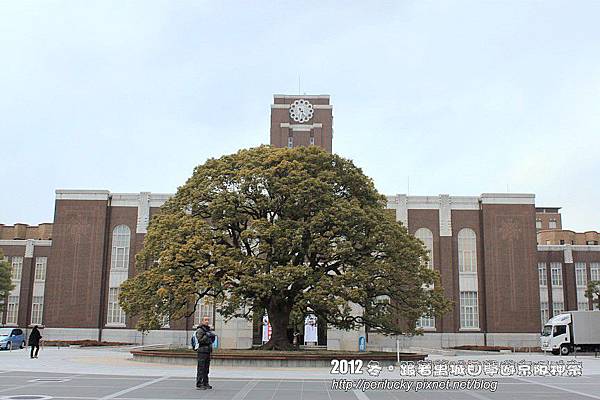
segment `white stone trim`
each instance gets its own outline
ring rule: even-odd
[[[168,200],[175,195],[173,194],[162,194],[150,193],[150,197],[149,202],[150,207],[160,207]]]
[[[537,251],[563,251],[565,246],[563,245],[538,245],[537,247]]]
[[[292,104],[271,104],[271,108],[274,109],[289,109],[291,105]],[[316,104],[314,106],[313,104],[313,109],[333,109],[333,105],[327,104],[328,105]]]
[[[275,99],[303,99],[301,98],[308,99],[330,99],[330,95],[292,95],[278,94],[274,94],[273,97]]]
[[[57,200],[100,200],[104,201],[108,200],[110,192],[107,190],[73,190],[59,189],[55,191]]]
[[[405,194],[399,194],[395,196],[387,196],[387,209],[396,209],[396,221],[399,221],[403,223],[403,225],[408,226],[408,218],[407,197]]]
[[[147,233],[147,229],[149,222],[150,200],[150,192],[140,192],[139,197],[137,215],[136,233]]]
[[[290,128],[294,132],[308,132],[312,131],[313,127],[310,125],[296,125]]]
[[[452,210],[480,210],[479,197],[471,196],[450,196],[450,205]]]
[[[586,251],[595,252],[600,252],[600,245],[538,245],[537,248],[538,251],[565,251],[566,246],[569,246],[571,249],[571,251],[581,251],[588,252]]]
[[[14,240],[7,239],[3,240],[0,240],[0,245],[3,246],[8,246],[12,245],[25,246],[27,242],[26,240],[20,240],[22,239]]]
[[[505,204],[528,205],[535,205],[535,194],[509,193],[485,193],[481,195],[481,200],[482,204]]]
[[[25,253],[24,257],[27,258],[33,258],[34,248],[34,240],[32,239],[27,239],[26,242]]]
[[[445,237],[452,236],[451,210],[451,199],[449,195],[445,194],[441,194],[439,197],[439,214],[438,212],[439,220],[439,228],[440,236]]]
[[[294,130],[311,130],[309,129],[316,128],[322,128],[323,123],[303,124],[292,124],[285,122],[281,123],[280,122],[280,127],[283,128],[288,128]]]
[[[9,239],[3,239],[5,240],[0,240],[0,245],[3,246],[8,246],[12,245],[19,246],[27,246],[29,240],[34,246],[38,246],[47,247],[51,246],[52,242],[51,240],[24,239],[17,239],[13,240]]]
[[[407,205],[408,209],[433,209],[438,210],[440,207],[440,200],[439,196],[407,196]]]
[[[138,207],[139,203],[139,193],[114,193],[110,195],[111,201],[111,206],[120,207]]]
[[[572,249],[570,245],[565,245],[564,252],[564,256],[563,254],[564,259],[564,263],[573,263],[573,256]]]

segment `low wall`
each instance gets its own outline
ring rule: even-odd
[[[331,359],[362,359],[365,366],[370,360],[378,361],[381,366],[395,365],[398,357],[395,353],[386,354],[365,352],[366,353],[339,353],[323,351],[323,354],[303,354],[303,352],[291,352],[283,355],[279,353],[271,355],[256,351],[236,354],[231,352],[221,353],[217,351],[211,355],[211,365],[223,366],[246,367],[297,367],[302,368],[331,367]],[[158,349],[138,349],[131,351],[134,361],[180,365],[197,365],[197,355],[194,351],[171,352]],[[400,357],[401,361],[419,361],[426,359],[426,354],[408,353],[401,353]]]
[[[458,346],[471,345],[483,346],[484,344],[488,346],[506,346],[515,348],[536,347],[540,347],[539,334],[531,333],[488,333],[484,335],[483,333],[441,333],[427,332],[420,336],[407,337],[401,336],[399,338],[401,350],[414,347],[420,348],[443,349],[453,348]],[[396,336],[386,336],[379,334],[370,334],[367,349],[373,351],[396,351]]]

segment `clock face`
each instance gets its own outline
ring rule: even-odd
[[[306,100],[302,99],[298,99],[293,102],[290,107],[290,116],[294,121],[302,123],[309,121],[312,117],[314,113],[313,106]]]

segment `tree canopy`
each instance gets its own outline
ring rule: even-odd
[[[11,268],[10,264],[6,261],[5,262],[3,254],[0,250],[0,299],[5,299],[8,294],[14,287],[12,283],[11,274]],[[0,304],[0,311],[2,311],[3,304]]]
[[[408,232],[385,207],[385,197],[378,193],[371,179],[349,160],[314,147],[283,149],[261,146],[210,160],[195,168],[193,174],[150,222],[143,249],[136,257],[137,275],[122,284],[120,303],[127,314],[137,317],[137,329],[147,330],[159,327],[165,315],[175,319],[190,315],[197,299],[207,297],[214,300],[219,312],[226,317],[242,317],[250,319],[254,313],[268,311],[273,336],[265,348],[288,348],[287,328],[291,314],[315,313],[330,326],[347,329],[365,325],[385,333],[415,333],[415,320],[424,314],[434,315],[448,311],[449,303],[443,296],[437,273],[423,265],[427,257],[423,244]],[[360,306],[361,313],[352,312],[351,303]]]
[[[594,309],[594,306],[599,309],[600,309],[600,281],[595,280],[591,280],[593,281],[588,282],[588,285],[586,289],[585,296],[592,301],[592,309]]]

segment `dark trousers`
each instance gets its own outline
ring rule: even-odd
[[[31,345],[31,358],[37,357],[38,355],[39,349],[39,345]],[[34,350],[35,348],[35,352],[34,354]]]
[[[210,358],[211,354],[209,353],[198,352],[197,363],[197,380],[196,385],[197,387],[209,385],[209,381],[208,374],[209,376]]]

